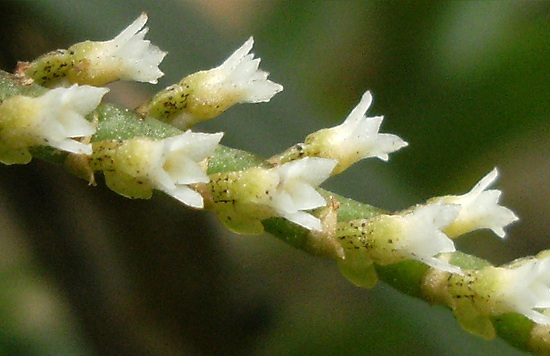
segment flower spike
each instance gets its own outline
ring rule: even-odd
[[[191,207],[202,209],[204,205],[202,196],[187,185],[198,183],[209,183],[209,178],[200,162],[212,154],[222,137],[223,133],[210,134],[187,132],[183,134],[160,140],[155,140],[143,137],[131,139],[121,143],[105,142],[97,142],[93,160],[96,168],[103,170],[106,178],[106,183],[111,189],[124,196],[132,198],[150,198],[154,189],[158,189]],[[112,162],[107,167],[104,162]]]
[[[453,238],[474,230],[487,228],[492,230],[495,234],[502,238],[505,237],[504,227],[518,220],[518,217],[509,209],[498,204],[501,193],[501,190],[486,190],[496,179],[499,171],[495,168],[484,177],[474,186],[470,192],[460,196],[447,196],[431,199],[430,202],[442,202],[452,204],[457,204],[461,206],[460,214],[445,230],[448,236]]]
[[[96,108],[109,89],[74,85],[69,88],[59,88],[51,90],[39,97],[15,96],[5,100],[0,106],[0,161],[5,164],[26,164],[32,159],[28,147],[39,146],[49,146],[69,153],[90,155],[92,151],[92,145],[74,140],[74,138],[90,136],[96,131],[95,126],[84,117]]]
[[[251,103],[268,102],[274,95],[283,90],[282,86],[267,79],[268,73],[259,68],[260,58],[254,59],[254,55],[250,52],[253,45],[253,40],[251,36],[246,42],[218,67],[205,71],[201,71],[187,76],[178,83],[168,87],[154,96],[152,100],[138,108],[138,112],[143,116],[148,115],[183,129],[188,128],[199,122],[214,118],[232,106],[239,103]]]
[[[360,160],[372,157],[376,157],[385,161],[389,160],[388,154],[407,146],[406,142],[396,135],[379,133],[379,129],[384,116],[367,117],[366,113],[372,102],[372,95],[367,90],[359,103],[351,112],[343,123],[334,127],[317,131],[307,136],[303,144],[296,145],[283,154],[279,159],[273,157],[272,161],[286,162],[300,157],[309,156],[320,157],[338,160],[338,164],[332,174],[339,174],[353,164]]]

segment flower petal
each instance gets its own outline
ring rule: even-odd
[[[474,230],[481,229],[491,229],[494,233],[500,237],[505,237],[504,227],[518,220],[518,217],[509,209],[498,204],[501,194],[501,190],[485,190],[494,182],[498,175],[497,169],[495,168],[478,182],[468,193],[460,196],[446,196],[432,199],[431,201],[438,201],[460,205],[461,209],[460,213],[454,222],[449,225],[444,231],[451,237],[456,237]]]

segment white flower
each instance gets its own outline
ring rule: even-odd
[[[156,95],[150,102],[143,105],[137,110],[144,115],[149,115],[183,129],[188,128],[197,123],[214,118],[232,106],[239,103],[251,103],[268,102],[274,95],[282,90],[282,86],[267,79],[268,73],[259,69],[260,58],[254,59],[254,55],[250,51],[253,45],[253,38],[251,37],[221,65],[206,71],[200,71],[184,78],[178,83],[168,87]]]
[[[270,197],[266,204],[273,208],[280,216],[310,230],[322,231],[321,220],[308,213],[303,210],[309,210],[324,206],[327,204],[325,200],[314,188],[318,186],[330,176],[331,172],[336,165],[336,161],[327,159],[306,157],[302,159],[290,162],[273,169],[271,174],[276,174],[277,178],[274,183],[270,192]]]
[[[209,134],[199,133],[188,131],[183,134],[160,140],[154,140],[147,138],[138,138],[125,141],[117,151],[114,161],[114,173],[105,172],[110,188],[122,186],[122,189],[114,189],[124,195],[131,197],[142,197],[139,193],[144,185],[160,190],[189,206],[201,209],[204,205],[202,196],[188,186],[189,184],[209,182],[209,177],[199,163],[213,153],[224,133]],[[136,179],[136,187],[129,187],[125,175]],[[134,196],[133,189],[137,192]],[[115,180],[121,179],[120,183]]]
[[[264,231],[262,221],[275,217],[282,217],[309,230],[322,231],[323,227],[320,219],[305,211],[325,206],[327,202],[315,188],[328,178],[336,164],[334,160],[308,157],[287,163],[273,168],[253,167],[240,171],[222,172],[212,174],[209,186],[208,200],[214,210],[227,227],[238,233],[258,235]]]
[[[384,116],[367,117],[366,113],[372,102],[372,95],[367,91],[362,97],[361,101],[351,112],[343,123],[335,127],[318,131],[308,136],[305,141],[305,149],[307,154],[309,144],[313,150],[318,150],[317,156],[336,159],[340,162],[333,173],[336,174],[344,170],[359,160],[372,157],[377,157],[384,161],[388,161],[388,154],[398,150],[409,144],[397,136],[392,134],[380,134],[379,129]]]
[[[236,103],[249,103],[268,102],[274,95],[283,90],[282,86],[267,79],[269,73],[259,69],[260,58],[254,59],[254,54],[250,53],[254,42],[253,37],[251,37],[238,49],[220,66],[208,71],[209,75],[209,80],[205,81],[204,85],[207,90],[217,91],[217,94],[226,98],[231,98]]]
[[[71,138],[88,136],[94,134],[96,130],[93,124],[84,117],[96,108],[99,104],[102,98],[110,89],[104,88],[99,88],[88,86],[78,86],[74,85],[68,89],[62,88],[54,89],[36,99],[40,101],[37,105],[36,110],[41,113],[37,119],[35,129],[35,134],[40,136],[51,146],[69,152],[88,155],[92,153],[92,149],[90,144],[86,144],[76,141]]]
[[[365,246],[368,254],[373,261],[383,264],[394,263],[404,259],[415,259],[439,270],[461,274],[461,268],[435,257],[441,253],[453,252],[456,250],[453,241],[440,230],[455,219],[460,209],[459,205],[441,204],[423,205],[396,215],[380,215],[371,219],[356,221],[349,233],[357,234],[353,231],[359,229],[364,235],[359,244]]]
[[[432,267],[441,270],[461,274],[460,268],[452,265],[437,258],[435,256],[441,253],[453,252],[456,250],[453,241],[440,230],[455,219],[459,211],[459,207],[455,205],[441,204],[434,204],[414,209],[412,213],[405,214],[398,219],[403,237],[396,242],[396,248],[427,264]]]
[[[497,273],[497,281],[495,290],[491,292],[491,297],[497,301],[505,311],[515,311],[524,315],[528,318],[537,323],[545,325],[550,325],[550,317],[535,309],[546,309],[550,308],[550,257],[541,259],[533,258],[526,261],[518,267],[514,268],[496,268],[492,271]]]
[[[504,227],[519,219],[510,209],[497,204],[501,194],[501,190],[486,190],[495,180],[499,174],[496,168],[495,168],[475,185],[470,192],[460,196],[448,196],[437,198],[431,201],[440,201],[452,204],[459,204],[461,207],[460,213],[456,219],[444,230],[449,236],[454,237],[461,235],[474,230],[488,228],[501,238],[505,236]]]
[[[135,21],[112,40],[101,42],[86,41],[72,46],[69,49],[74,65],[73,71],[69,72],[69,80],[76,82],[97,85],[102,85],[115,80],[130,80],[153,83],[157,83],[157,79],[164,75],[158,67],[167,53],[162,51],[157,46],[151,45],[150,41],[143,39],[148,31],[147,27],[143,28],[147,20],[147,15],[143,12]]]
[[[84,117],[96,108],[109,89],[74,85],[69,88],[59,88],[51,90],[39,97],[16,96],[5,100],[0,107],[0,135],[3,141],[0,145],[20,152],[21,160],[11,163],[26,163],[31,160],[27,147],[43,145],[49,146],[72,153],[90,155],[92,151],[91,144],[79,142],[73,139],[94,134],[96,130],[94,125]]]

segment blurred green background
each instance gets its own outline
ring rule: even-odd
[[[166,73],[157,87],[145,84],[114,83],[109,100],[134,107],[151,94],[193,72],[217,66],[249,37],[255,35],[255,52],[272,79],[286,88],[268,104],[235,106],[217,120],[196,128],[205,131],[225,131],[224,144],[269,156],[301,140],[312,131],[341,123],[365,90],[372,90],[375,102],[369,113],[385,115],[382,131],[401,135],[411,146],[392,155],[388,164],[375,160],[360,163],[324,186],[337,192],[391,210],[401,209],[436,195],[465,192],[496,165],[502,175],[496,186],[504,191],[503,203],[513,209],[522,220],[509,228],[506,241],[484,232],[464,236],[458,243],[462,250],[499,263],[550,248],[550,227],[546,219],[550,195],[550,3],[533,1],[440,2],[324,1],[201,1],[41,0],[0,2],[1,69],[12,71],[17,60],[31,60],[42,53],[88,39],[103,40],[112,38],[145,10],[149,15],[150,41],[169,53],[160,68]],[[380,355],[401,353],[431,355],[515,355],[520,353],[499,340],[488,342],[462,331],[449,311],[409,298],[380,283],[374,290],[357,289],[341,277],[334,263],[296,251],[270,236],[246,237],[228,234],[211,214],[189,210],[159,193],[151,201],[133,201],[119,197],[102,186],[92,187],[57,168],[36,162],[24,167],[0,167],[0,354],[129,354]]]

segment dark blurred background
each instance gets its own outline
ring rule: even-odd
[[[215,121],[201,125],[197,130],[225,132],[223,144],[269,156],[301,140],[312,131],[341,123],[366,89],[373,91],[375,102],[369,113],[385,115],[382,131],[398,134],[411,144],[391,157],[387,164],[376,160],[362,162],[324,186],[339,193],[395,211],[437,195],[464,193],[496,165],[502,175],[496,186],[504,191],[502,199],[522,220],[510,228],[504,242],[487,231],[468,235],[457,241],[461,249],[500,264],[550,247],[550,228],[545,217],[549,207],[550,77],[550,2],[528,1],[454,2],[306,1],[193,1],[43,0],[0,2],[0,68],[12,72],[17,60],[31,60],[42,53],[85,40],[106,40],[115,36],[143,11],[149,13],[150,41],[169,53],[160,68],[166,73],[157,86],[131,83],[113,83],[109,100],[133,107],[158,90],[195,71],[217,66],[252,34],[256,41],[254,50],[271,79],[286,86],[269,104],[236,106]],[[499,340],[488,342],[462,331],[449,311],[409,298],[380,283],[374,290],[360,290],[341,277],[334,263],[293,249],[271,236],[245,237],[226,232],[212,214],[193,211],[158,193],[149,201],[134,201],[117,196],[102,185],[91,187],[56,167],[33,161],[29,166],[0,167],[0,354],[121,354],[181,354],[328,355],[335,354],[512,355],[521,354]]]

